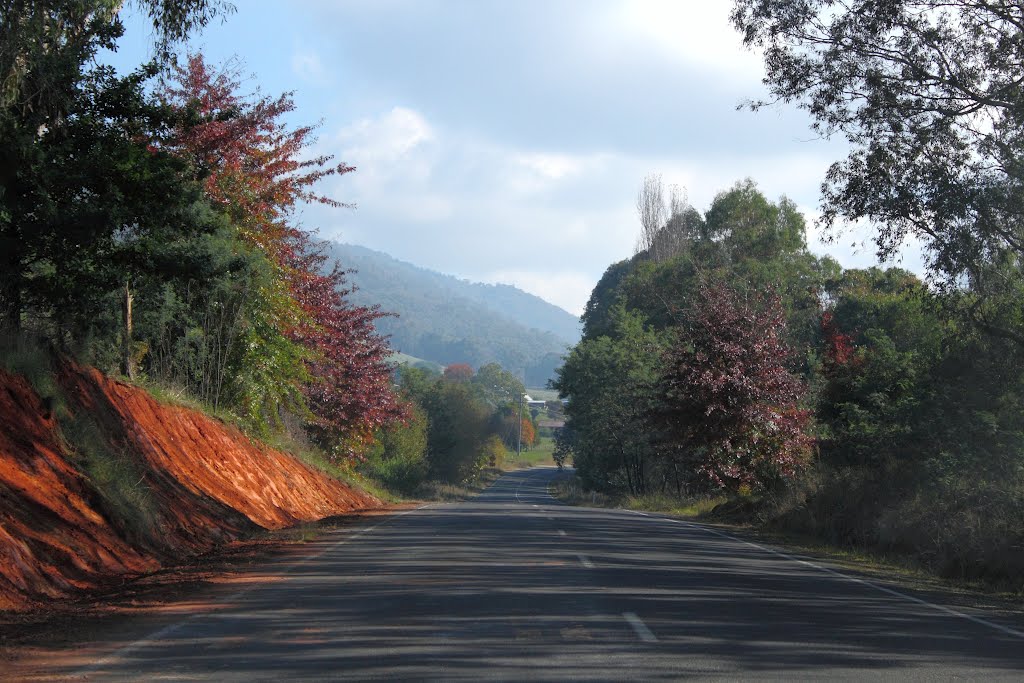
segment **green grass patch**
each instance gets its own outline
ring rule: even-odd
[[[540,437],[535,446],[527,450],[524,449],[518,456],[514,450],[511,450],[506,461],[508,469],[522,469],[539,466],[555,466],[553,455],[555,444],[553,439],[549,437]]]
[[[713,496],[682,498],[662,493],[653,493],[637,496],[628,496],[620,501],[620,507],[633,510],[656,512],[677,516],[696,518],[705,516],[715,508],[728,500],[727,496]]]
[[[100,505],[107,516],[130,535],[141,540],[154,538],[158,533],[159,507],[145,479],[145,470],[132,456],[130,450],[113,448],[104,435],[101,427],[91,415],[81,412],[73,417],[63,417],[60,421],[62,435],[75,463],[79,466],[99,494]]]
[[[389,362],[430,370],[440,373],[445,369],[442,364],[413,356],[399,352],[395,352],[388,358]]]

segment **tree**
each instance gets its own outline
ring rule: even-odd
[[[404,421],[390,423],[377,431],[375,442],[360,465],[360,469],[367,472],[390,489],[409,495],[413,494],[429,473],[426,457],[428,442],[428,419],[423,411],[414,404],[402,406],[407,416]]]
[[[490,415],[486,405],[473,393],[468,383],[442,380],[434,383],[421,404],[428,417],[428,459],[431,477],[456,484],[473,476],[483,465],[482,446],[488,434],[488,423]]]
[[[735,491],[743,483],[770,491],[802,469],[810,459],[812,439],[806,433],[809,413],[797,404],[807,389],[784,366],[790,352],[784,343],[785,317],[778,298],[772,294],[744,301],[723,284],[702,287],[698,299],[687,313],[685,325],[667,354],[659,388],[664,401],[653,411],[662,430],[662,444],[686,456],[715,484]]]
[[[966,314],[983,329],[1024,346],[1024,317],[1022,311],[1024,236],[1024,94],[1019,68],[1024,58],[1024,7],[1007,2],[871,0],[806,2],[802,0],[736,0],[732,17],[746,44],[765,50],[766,83],[775,99],[797,103],[815,118],[814,128],[825,135],[841,134],[852,144],[849,156],[831,166],[823,185],[824,225],[834,229],[843,220],[869,219],[876,227],[876,240],[881,256],[893,254],[910,234],[923,240],[931,271],[952,291],[968,283],[977,298],[964,300]]]
[[[460,383],[466,383],[470,381],[474,375],[472,367],[465,363],[454,363],[444,368],[443,377],[447,380]]]
[[[490,363],[481,367],[472,378],[471,382],[486,402],[495,407],[511,404],[517,405],[520,398],[526,391],[522,381],[496,363]]]
[[[660,174],[650,174],[644,178],[635,202],[637,213],[641,226],[641,232],[637,242],[636,254],[642,253],[652,260],[659,262],[664,261],[676,255],[684,249],[694,234],[700,222],[700,217],[687,202],[685,192],[679,185],[670,185],[668,189],[668,198],[666,202],[664,185]]]
[[[372,324],[382,316],[377,310],[348,304],[344,271],[328,265],[323,247],[289,223],[298,202],[316,202],[338,207],[346,205],[318,193],[313,187],[327,176],[347,174],[355,169],[344,164],[330,164],[330,155],[306,156],[315,127],[289,128],[281,119],[295,108],[289,92],[277,97],[241,95],[236,67],[212,71],[201,55],[191,55],[185,65],[177,67],[160,96],[180,113],[180,122],[166,148],[199,170],[207,198],[226,213],[243,245],[267,259],[269,276],[253,280],[240,307],[243,322],[225,342],[231,347],[234,402],[255,427],[276,421],[281,408],[300,413],[312,408],[310,431],[320,445],[332,453],[352,455],[384,423],[402,415],[390,387],[389,349]]]
[[[288,267],[291,291],[306,317],[304,323],[289,331],[291,338],[314,353],[307,366],[312,379],[302,389],[314,417],[309,427],[319,445],[332,454],[353,456],[372,439],[374,433],[386,424],[406,417],[405,412],[391,388],[390,350],[385,339],[376,332],[374,322],[384,315],[377,309],[352,305],[346,298],[350,292],[344,273],[336,263],[329,267],[324,245],[314,243],[308,233],[293,229],[289,234]]]
[[[183,119],[168,147],[202,171],[205,190],[214,203],[225,208],[245,241],[261,249],[276,263],[282,260],[281,250],[286,250],[287,218],[299,202],[314,202],[336,207],[349,206],[315,191],[314,186],[329,176],[350,173],[356,169],[343,163],[331,164],[332,155],[306,155],[314,140],[315,126],[288,127],[282,119],[296,108],[290,92],[275,98],[258,94],[251,96],[242,96],[238,65],[230,64],[218,71],[211,70],[200,53],[190,56],[185,65],[175,67],[172,80],[160,94],[166,102],[183,112]]]
[[[77,140],[78,152],[86,152],[108,169],[87,174],[95,183],[105,180],[119,183],[125,179],[123,154],[128,144],[140,144],[138,127],[149,123],[115,107],[99,109],[83,106],[110,99],[112,91],[132,88],[132,78],[123,79],[117,87],[112,69],[94,64],[101,50],[113,50],[124,29],[117,15],[123,3],[117,0],[4,0],[0,9],[0,160],[0,327],[19,329],[34,263],[43,259],[35,250],[40,240],[50,238],[52,243],[91,245],[88,239],[78,241],[58,232],[71,221],[59,219],[67,208],[76,208],[66,201],[71,197],[88,205],[117,198],[117,193],[103,187],[98,198],[91,187],[70,187],[75,180],[82,182],[83,168],[91,169],[90,162],[80,157],[65,165],[70,148],[66,141]],[[163,57],[169,56],[170,47],[217,16],[231,12],[231,5],[213,0],[139,0],[137,4],[153,19],[155,39]],[[95,221],[94,231],[122,229],[127,223]],[[106,156],[112,143],[119,144],[121,155]],[[157,67],[152,65],[139,72],[152,75]],[[96,136],[89,147],[89,135]]]
[[[647,325],[641,312],[627,310],[619,304],[611,312],[611,335],[583,339],[569,354],[553,385],[569,402],[566,407],[567,423],[560,449],[563,454],[571,453],[578,473],[587,487],[607,491],[626,491],[636,494],[647,492],[650,481],[650,469],[654,455],[650,426],[646,416],[658,399],[655,388],[664,339]]]
[[[636,200],[636,209],[641,227],[641,231],[636,248],[637,253],[651,250],[655,241],[655,237],[665,224],[666,216],[663,182],[660,174],[650,174],[645,177],[638,192]]]

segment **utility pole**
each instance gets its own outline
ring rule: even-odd
[[[519,407],[518,434],[517,445],[517,460],[519,460],[521,456],[522,423],[523,399],[524,395],[520,392]]]

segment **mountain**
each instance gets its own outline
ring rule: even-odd
[[[498,362],[506,369],[522,377],[528,386],[544,386],[553,374],[567,348],[580,339],[580,324],[575,316],[535,296],[508,285],[494,285],[471,282],[425,269],[361,246],[330,242],[330,255],[346,269],[353,270],[348,279],[357,289],[349,298],[358,305],[379,305],[383,311],[398,314],[377,321],[378,330],[391,337],[392,347],[403,353],[445,365],[462,362],[478,367],[490,362]]]

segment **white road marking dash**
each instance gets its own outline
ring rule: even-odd
[[[657,638],[636,613],[630,612],[626,612],[621,614],[633,629],[639,639],[644,642],[658,642]]]

